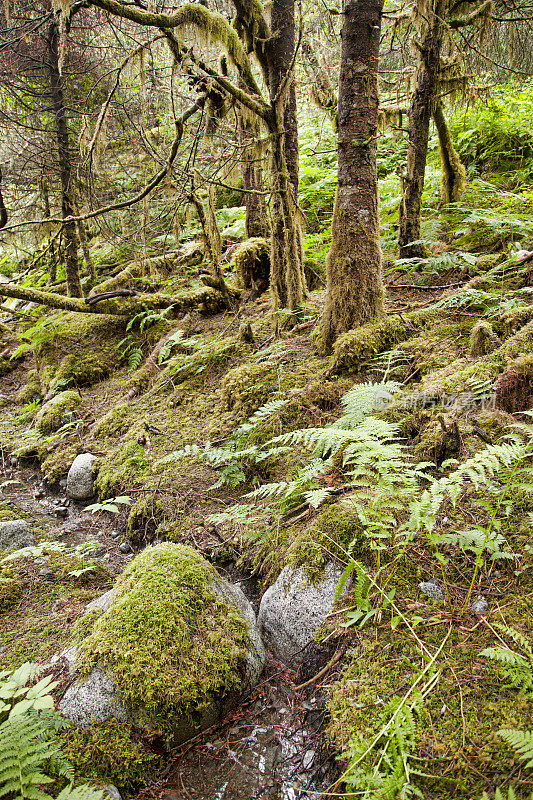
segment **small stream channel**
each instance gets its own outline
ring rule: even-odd
[[[326,791],[340,774],[334,755],[327,745],[324,735],[327,719],[325,693],[311,688],[305,693],[295,691],[294,682],[306,680],[317,672],[322,665],[314,659],[309,673],[297,677],[280,663],[268,658],[265,670],[258,686],[231,714],[212,729],[199,735],[170,753],[163,773],[154,783],[141,791],[140,797],[179,800],[313,800]],[[2,455],[3,484],[0,499],[21,509],[32,521],[46,532],[46,538],[63,542],[70,547],[84,546],[89,556],[101,562],[114,575],[118,575],[134,557],[133,553],[122,553],[120,547],[124,542],[115,522],[106,515],[92,515],[83,511],[83,504],[74,504],[61,494],[54,494],[43,484],[39,472],[33,466],[19,465],[5,451]],[[249,598],[257,611],[257,596]],[[241,586],[245,592],[249,581],[243,580]]]

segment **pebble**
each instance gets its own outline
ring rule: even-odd
[[[55,509],[55,514],[59,517],[66,518],[68,515],[68,508],[65,506],[57,506]]]
[[[441,589],[435,582],[431,581],[425,582],[419,582],[418,587],[422,593],[423,593],[428,597],[435,600],[443,600],[445,596]]]
[[[303,764],[303,768],[307,770],[311,767],[315,757],[315,751],[313,750],[308,750],[304,755],[302,763]]]
[[[127,554],[132,552],[132,548],[131,547],[128,543],[124,542],[122,542],[119,547],[120,552],[124,554]]]
[[[120,533],[118,532],[112,532],[110,535],[113,540],[118,540],[120,537]]]
[[[472,603],[471,608],[472,613],[479,617],[483,617],[487,615],[489,606],[487,601],[484,597],[480,596]]]

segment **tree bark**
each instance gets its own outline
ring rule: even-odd
[[[50,25],[48,31],[48,65],[50,84],[50,96],[55,121],[59,168],[61,187],[61,201],[63,218],[74,216],[75,210],[72,181],[72,170],[70,141],[64,95],[63,81],[59,68],[59,29],[55,19]],[[79,274],[78,257],[78,237],[75,222],[64,223],[65,259],[67,289],[70,296],[75,297],[83,297]]]
[[[442,104],[437,102],[434,109],[433,117],[438,134],[442,173],[441,184],[441,201],[443,205],[458,201],[463,191],[466,177],[466,170],[454,145],[445,117]]]
[[[243,186],[245,190],[244,201],[246,210],[245,223],[245,231],[248,238],[256,237],[263,238],[269,238],[271,232],[269,215],[265,196],[253,192],[262,192],[264,188],[263,175],[263,151],[261,146],[258,142],[261,134],[259,121],[247,119],[243,114],[239,114],[239,138],[242,149],[242,154],[241,158]]]
[[[339,86],[338,135],[338,183],[332,225],[332,243],[327,262],[327,292],[326,305],[318,335],[319,346],[326,352],[330,351],[333,343],[341,333],[370,321],[383,312],[383,292],[379,235],[378,193],[377,176],[378,90],[377,77],[381,20],[383,0],[346,0],[344,6],[344,20],[341,36],[341,62]]]
[[[399,254],[401,258],[422,257],[426,255],[424,246],[420,243],[421,235],[421,200],[423,189],[427,156],[430,121],[435,108],[437,85],[440,69],[440,54],[443,40],[444,22],[444,0],[435,0],[427,5],[425,32],[419,48],[419,61],[416,86],[412,98],[409,113],[409,142],[406,173],[403,177],[403,195],[400,207]]]
[[[268,70],[268,88],[273,113],[269,128],[271,135],[271,160],[273,187],[272,212],[271,290],[273,303],[273,311],[276,316],[275,328],[276,334],[292,316],[290,312],[283,320],[277,312],[282,308],[294,312],[305,298],[307,291],[303,265],[302,240],[298,214],[299,158],[296,95],[294,78],[290,73],[292,68],[295,48],[295,0],[274,0],[271,12],[271,23],[272,35],[265,49],[265,58]]]

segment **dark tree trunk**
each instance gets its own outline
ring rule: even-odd
[[[466,170],[454,145],[445,117],[441,102],[437,102],[433,113],[433,117],[438,134],[442,173],[441,184],[441,201],[443,205],[458,201],[463,191],[466,177]]]
[[[238,113],[239,139],[242,150],[242,171],[243,185],[245,190],[244,201],[246,210],[245,229],[248,238],[256,237],[268,238],[271,234],[269,215],[265,197],[266,196],[252,192],[262,192],[264,188],[263,177],[263,167],[264,149],[260,142],[261,136],[261,128],[259,120],[250,118],[249,114]],[[244,89],[244,85],[241,80],[238,85]]]
[[[268,75],[268,88],[273,111],[270,127],[273,189],[272,202],[272,232],[271,287],[274,314],[281,308],[293,311],[303,302],[307,292],[304,272],[301,233],[298,217],[299,156],[295,83],[292,76],[287,79],[292,66],[295,47],[295,0],[274,0],[271,12],[271,25],[272,35],[265,52]],[[278,314],[275,331],[280,331],[282,321]]]
[[[406,173],[403,177],[403,196],[400,207],[399,253],[401,258],[425,257],[425,249],[422,244],[418,243],[421,238],[421,200],[424,184],[430,121],[435,108],[438,76],[440,71],[440,54],[443,37],[443,3],[439,0],[435,0],[434,4],[428,4],[426,29],[419,47],[419,61],[416,86],[412,98],[409,113],[409,143]]]
[[[295,0],[273,0],[271,15],[271,28],[273,35],[268,47],[268,86],[271,102],[277,98],[281,87],[292,64],[295,46]],[[295,80],[291,78],[289,87],[285,91],[286,97],[283,110],[282,123],[284,150],[290,180],[293,190],[295,201],[298,196],[299,174],[299,155]]]
[[[57,23],[53,21],[49,28],[48,37],[48,66],[50,82],[50,96],[55,122],[61,190],[62,217],[66,218],[74,215],[75,208],[72,181],[72,170],[71,155],[67,117],[64,96],[63,81],[59,68],[59,32]],[[73,297],[82,297],[82,291],[79,274],[78,257],[78,238],[75,222],[73,222],[64,224],[65,257],[66,277],[68,293]]]
[[[49,256],[48,260],[49,270],[49,284],[54,284],[57,279],[57,262],[55,245],[51,234],[50,232],[49,241]],[[43,207],[43,216],[47,218],[51,217],[49,190],[48,183],[44,175],[41,178],[40,188]]]
[[[338,336],[346,331],[369,321],[381,314],[383,309],[383,294],[379,227],[377,173],[378,95],[377,77],[381,20],[383,0],[346,0],[344,6],[344,19],[341,36],[341,61],[339,87],[338,133],[338,182],[332,226],[332,243],[327,262],[327,298],[318,338],[321,348],[328,352]]]

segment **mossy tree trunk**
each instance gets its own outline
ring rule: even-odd
[[[409,141],[406,170],[403,180],[403,195],[400,205],[399,253],[401,258],[425,257],[425,249],[421,242],[421,201],[423,189],[427,156],[430,121],[435,108],[437,87],[440,68],[440,54],[443,40],[445,5],[444,0],[432,0],[427,6],[425,14],[426,25],[422,40],[418,45],[419,51],[419,60],[416,83],[409,110]]]
[[[72,176],[72,166],[70,142],[62,76],[59,67],[59,33],[58,24],[55,19],[49,26],[47,43],[48,67],[50,86],[50,96],[56,131],[58,163],[60,177],[62,214],[64,219],[75,215],[74,190]],[[83,297],[80,281],[78,259],[78,237],[75,222],[64,223],[65,260],[66,276],[68,294],[73,297]]]
[[[346,0],[344,7],[344,19],[341,36],[341,61],[339,89],[338,136],[338,182],[332,226],[332,243],[327,262],[327,298],[318,338],[321,348],[328,352],[339,335],[350,329],[370,321],[383,312],[383,294],[379,229],[377,172],[378,94],[377,76],[381,20],[383,0]]]
[[[442,171],[441,186],[441,201],[443,205],[458,201],[464,188],[466,174],[466,170],[454,145],[446,120],[441,102],[437,101],[435,105],[433,116],[438,136]]]
[[[247,237],[269,238],[271,232],[269,214],[265,195],[260,193],[264,191],[263,170],[263,155],[261,146],[257,143],[261,135],[259,121],[246,119],[242,114],[239,118],[239,137],[242,150],[241,158],[243,186],[245,190],[244,199],[246,212],[245,221],[245,229]]]
[[[295,47],[295,0],[273,0],[271,12],[271,23],[272,35],[265,50],[269,94],[272,107],[272,115],[269,126],[271,137],[272,203],[271,291],[273,302],[273,310],[276,315],[275,329],[277,333],[285,323],[292,318],[290,313],[283,320],[277,312],[284,308],[289,312],[295,311],[305,298],[307,293],[303,264],[302,240],[298,214],[299,156],[296,97],[294,77],[292,73]]]

